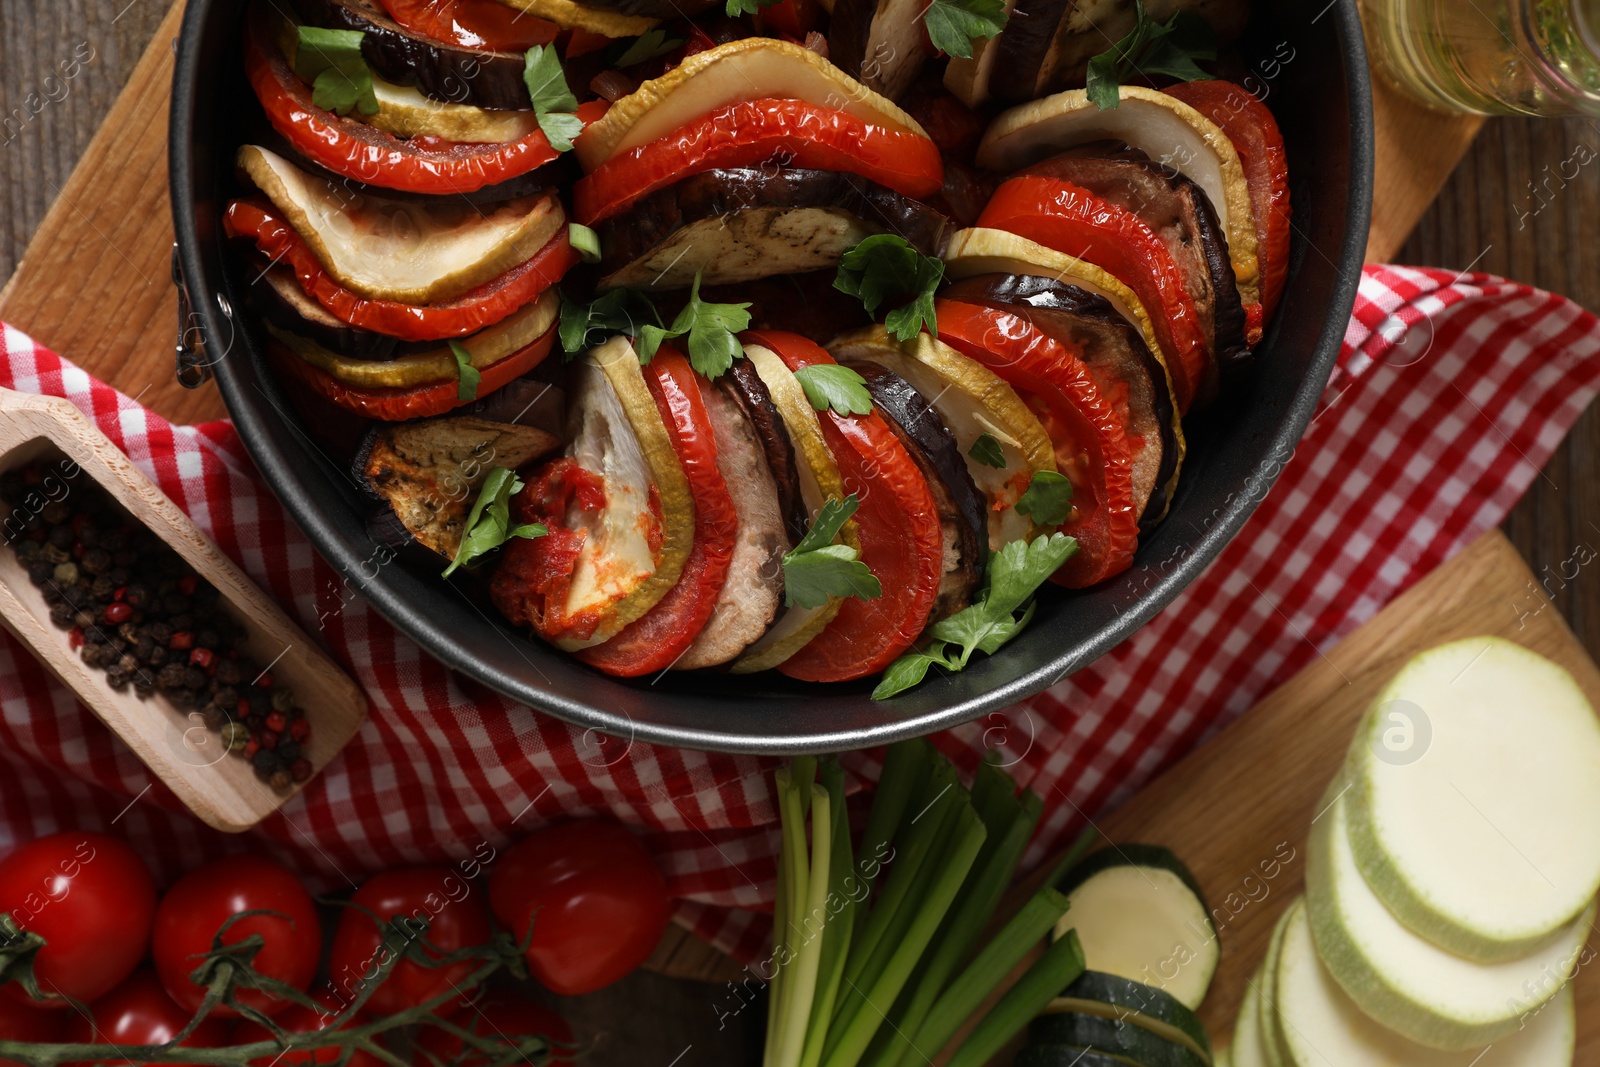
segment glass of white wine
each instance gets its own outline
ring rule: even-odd
[[[1441,110],[1496,115],[1600,115],[1600,0],[1361,0],[1367,40],[1379,72],[1425,104]]]

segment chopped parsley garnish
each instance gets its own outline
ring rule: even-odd
[[[515,538],[533,539],[548,534],[547,528],[536,523],[511,526],[509,500],[525,486],[512,470],[497,466],[489,471],[468,517],[465,532],[452,562],[442,573],[442,577],[448,577],[460,567],[470,565],[481,557]]]
[[[1044,526],[1055,526],[1065,522],[1071,513],[1073,490],[1070,480],[1056,471],[1038,471],[1033,475],[1028,488],[1014,505],[1014,510],[1021,514],[1030,516],[1037,525]]]
[[[1087,66],[1086,87],[1088,98],[1101,110],[1118,108],[1120,101],[1120,85],[1131,77],[1163,76],[1186,82],[1211,77],[1196,61],[1214,61],[1218,55],[1215,35],[1208,21],[1192,12],[1177,11],[1166,23],[1158,23],[1147,15],[1142,0],[1135,0],[1136,25],[1127,35],[1106,51],[1090,59]]]
[[[690,299],[668,328],[645,324],[640,328],[635,347],[641,362],[648,363],[663,341],[686,336],[689,360],[694,369],[706,377],[714,379],[727,372],[735,358],[743,356],[743,347],[735,335],[748,328],[751,320],[748,310],[750,303],[721,304],[702,301],[699,295],[701,275],[697,273],[691,289]]]
[[[925,327],[931,332],[936,332],[934,293],[943,278],[944,264],[939,258],[921,254],[903,238],[893,234],[878,234],[865,239],[843,254],[833,288],[860,299],[867,313],[876,317],[879,307],[898,300],[905,301],[885,318],[885,327],[900,341],[910,341]]]
[[[882,595],[881,583],[859,558],[858,550],[844,544],[835,544],[834,539],[844,524],[857,510],[859,503],[854,493],[841,502],[831,498],[823,505],[806,535],[782,560],[785,583],[785,604],[792,607],[819,608],[834,596],[874,599]]]
[[[993,435],[986,432],[978,437],[966,454],[975,461],[1000,470],[1006,467],[1006,460],[1000,441]]]
[[[379,111],[370,71],[361,53],[363,32],[299,26],[295,63],[297,76],[312,85],[314,106],[345,116],[358,107],[362,114],[371,115]]]
[[[583,130],[583,123],[575,113],[578,103],[566,80],[560,59],[554,46],[535,45],[525,53],[524,81],[539,125],[553,149],[563,153],[572,150],[572,140]]]
[[[890,665],[872,694],[873,699],[887,699],[919,684],[934,665],[953,672],[963,670],[976,650],[991,655],[1013,638],[1030,622],[1034,609],[1033,593],[1077,550],[1077,542],[1069,536],[1053,532],[1030,541],[1012,541],[990,556],[985,586],[970,606],[932,625],[925,647],[906,653]]]
[[[841,415],[865,415],[872,410],[871,394],[867,389],[863,377],[853,369],[836,364],[817,364],[803,367],[794,372],[813,408],[819,411],[831,409]]]
[[[563,291],[561,295],[559,338],[563,351],[568,359],[581,354],[613,334],[637,335],[648,324],[660,325],[659,313],[646,295],[638,290],[622,287],[601,294],[587,304],[574,301]]]
[[[471,353],[458,342],[452,340],[447,343],[457,365],[458,373],[458,400],[467,401],[476,399],[482,374],[473,366]]]

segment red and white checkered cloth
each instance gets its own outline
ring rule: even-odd
[[[643,832],[681,899],[678,918],[738,956],[755,956],[767,934],[777,836],[766,760],[616,743],[606,745],[451,674],[348,593],[260,481],[229,422],[176,428],[14,330],[4,330],[0,385],[70,398],[357,678],[372,698],[371,716],[339,760],[247,840],[206,829],[12,637],[0,636],[0,848],[61,827],[112,828],[135,843],[167,879],[203,855],[264,847],[323,888],[339,887],[384,867],[468,857],[484,840],[498,846],[543,824],[588,814],[611,814]],[[1007,749],[1017,778],[1045,798],[1045,817],[1028,863],[1063,844],[1083,819],[1118,802],[1379,610],[1390,599],[1505,516],[1600,386],[1600,321],[1563,298],[1486,276],[1369,266],[1335,373],[1317,415],[1259,510],[1217,561],[1169,608],[1114,652],[1023,705],[938,736],[939,746],[969,769],[988,745]],[[846,764],[860,778],[876,776],[875,757],[857,753]]]

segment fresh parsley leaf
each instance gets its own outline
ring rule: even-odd
[[[978,437],[966,454],[975,461],[993,468],[1004,469],[1007,465],[1003,449],[998,439],[986,431]]]
[[[921,648],[905,654],[891,664],[873,693],[873,699],[885,699],[920,683],[934,664],[956,672],[966,667],[975,651],[992,655],[1029,625],[1035,609],[1034,593],[1077,549],[1077,542],[1069,536],[1053,532],[1030,541],[1015,540],[990,556],[985,585],[972,604],[932,626]]]
[[[1046,526],[1058,525],[1066,521],[1070,513],[1072,504],[1072,484],[1066,477],[1054,471],[1037,471],[1031,480],[1028,488],[1013,506],[1018,513],[1030,516],[1038,525]]]
[[[358,107],[363,115],[375,114],[379,109],[370,72],[361,53],[363,32],[299,26],[295,63],[296,74],[312,85],[314,106],[345,116]]]
[[[903,655],[893,662],[886,671],[871,695],[873,700],[882,700],[899,694],[921,683],[931,667],[936,665],[951,669],[952,665],[939,655],[926,652],[914,651]]]
[[[564,290],[561,295],[559,338],[564,354],[570,359],[598,344],[607,336],[618,333],[636,335],[650,323],[660,324],[659,314],[647,296],[638,290],[622,287],[601,294],[588,304],[573,301]]]
[[[575,114],[578,103],[565,78],[560,59],[554,47],[535,45],[525,53],[524,80],[539,124],[550,144],[558,153],[572,150],[572,140],[583,130],[583,122]]]
[[[852,494],[843,501],[829,499],[819,511],[806,535],[782,560],[786,605],[807,608],[821,607],[833,596],[873,599],[882,595],[881,583],[859,559],[859,551],[847,545],[833,543],[835,537],[859,506],[858,498]]]
[[[973,40],[994,37],[1004,29],[1008,18],[1003,0],[932,0],[922,17],[931,43],[941,52],[966,59],[973,57]]]
[[[481,373],[473,366],[471,353],[458,342],[452,340],[447,343],[458,367],[458,400],[467,401],[477,399]]]
[[[523,524],[513,527],[510,522],[510,499],[524,487],[513,471],[500,466],[490,470],[469,513],[464,534],[454,558],[440,576],[448,577],[460,567],[469,565],[487,553],[515,538],[534,539],[549,532],[542,524]]]
[[[678,314],[670,327],[642,326],[634,347],[642,363],[649,363],[663,341],[688,336],[688,355],[693,369],[713,380],[728,371],[734,359],[743,356],[743,347],[735,335],[750,326],[749,303],[721,304],[701,301],[699,294],[701,275],[697,273],[691,289],[690,300]]]
[[[1196,62],[1216,60],[1217,51],[1215,33],[1205,19],[1191,12],[1177,12],[1165,24],[1149,19],[1142,0],[1135,0],[1136,25],[1126,36],[1106,51],[1092,58],[1087,65],[1086,86],[1088,98],[1102,111],[1120,106],[1120,85],[1133,76],[1167,76],[1183,82],[1210,77]]]
[[[772,6],[782,0],[726,0],[725,7],[725,13],[727,17],[732,18],[747,14],[755,14],[763,8]]]
[[[821,412],[830,408],[841,415],[863,415],[872,412],[872,398],[861,375],[851,368],[836,364],[819,364],[801,368],[794,372],[813,408]]]
[[[902,237],[890,234],[879,234],[868,237],[843,254],[833,288],[860,299],[867,313],[876,317],[879,308],[891,300],[902,299],[907,302],[886,316],[885,325],[898,340],[909,341],[925,327],[931,332],[936,330],[933,295],[943,277],[944,267],[942,260],[921,254]]]
[[[684,43],[683,39],[668,37],[664,29],[657,27],[647,31],[630,42],[622,43],[612,49],[615,54],[610,63],[612,68],[623,68],[642,63],[667,53]]]

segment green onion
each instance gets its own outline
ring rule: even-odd
[[[880,779],[858,853],[864,864],[873,864],[870,873],[865,874],[865,891],[870,892],[885,859],[884,851],[900,828],[902,820],[912,797],[920,793],[932,764],[934,751],[930,743],[922,738],[889,745]]]
[[[835,758],[829,757],[821,765],[821,780],[828,793],[832,820],[829,888],[826,904],[829,912],[836,902],[840,909],[823,931],[818,980],[800,1061],[801,1067],[819,1067],[829,1022],[832,1017],[849,949],[861,883],[854,867],[848,812],[845,805],[843,772]]]
[[[804,902],[800,908],[791,909],[790,920],[798,919],[800,940],[797,958],[793,961],[792,993],[783,1004],[776,1053],[776,1067],[799,1067],[811,1017],[824,941],[827,931],[827,897],[832,856],[831,836],[834,828],[829,792],[820,786],[809,785],[812,824],[812,851],[808,877],[803,888]],[[801,805],[799,794],[801,787],[790,785],[788,807],[797,810]],[[805,815],[798,815],[795,822],[803,827]],[[814,931],[807,927],[814,917],[817,925]]]
[[[825,1055],[825,1067],[855,1067],[906,984],[964,882],[987,835],[986,828],[961,791],[949,845],[927,891],[903,937],[894,942],[894,950],[886,964],[871,982],[857,990],[864,1004],[840,1033],[830,1032]]]
[[[579,255],[583,263],[597,263],[603,258],[599,237],[595,230],[577,223],[569,223],[568,239],[572,247]]]
[[[1004,994],[962,1044],[959,1050],[948,1062],[947,1067],[981,1067],[997,1054],[1068,985],[1082,974],[1087,964],[1075,930],[1069,930],[1066,935],[1054,942],[1042,958],[1035,962],[1015,985]]]
[[[912,1041],[912,1046],[929,1058],[942,1048],[1004,978],[1053,928],[1068,907],[1067,897],[1049,885],[1036,892],[939,997]]]

